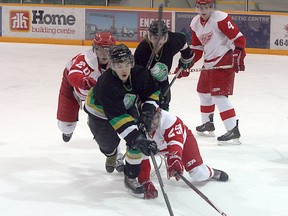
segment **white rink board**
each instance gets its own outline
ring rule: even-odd
[[[270,43],[270,49],[288,50],[288,16],[284,16],[272,15],[271,18]]]
[[[43,7],[36,7],[32,6],[26,7],[6,6],[2,8],[2,30],[3,28],[2,36],[9,37],[39,38],[71,39],[75,39],[80,40],[85,38],[85,9],[79,8],[74,9],[72,8]]]

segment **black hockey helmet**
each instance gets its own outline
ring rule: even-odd
[[[126,45],[121,43],[122,44],[119,44],[110,48],[109,53],[110,60],[113,66],[113,63],[121,63],[127,60],[129,60],[131,64],[131,67],[134,67],[134,58],[131,51],[130,50]],[[113,67],[111,68],[113,69]]]
[[[150,24],[149,29],[150,34],[154,35],[158,35],[158,25],[160,21],[160,28],[161,34],[162,36],[168,33],[168,28],[163,20],[155,20]]]

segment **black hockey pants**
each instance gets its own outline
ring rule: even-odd
[[[120,138],[119,138],[117,133],[108,121],[108,120],[103,119],[96,117],[92,115],[88,115],[88,124],[91,131],[94,137],[94,138],[98,144],[101,152],[106,155],[111,155],[115,149],[116,149],[120,142]]]

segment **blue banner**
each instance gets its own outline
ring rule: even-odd
[[[241,32],[245,35],[247,44],[246,45],[247,48],[259,48],[270,49],[270,27],[271,17],[268,15],[254,15],[230,14],[231,17],[233,21],[238,27]]]
[[[176,12],[175,15],[175,32],[182,32],[186,34],[187,39],[187,43],[190,44],[192,43],[192,33],[191,31],[190,24],[192,20],[197,14],[198,13],[180,12]]]
[[[229,14],[236,25],[246,38],[247,43],[246,48],[259,48],[270,49],[270,27],[271,17],[268,15],[251,15],[233,14]],[[192,19],[197,15],[197,13],[181,12],[175,12],[175,32],[184,32],[187,36],[187,40],[188,44],[191,44],[191,38],[192,40],[191,33],[190,24]]]

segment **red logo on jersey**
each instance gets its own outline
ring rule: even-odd
[[[30,15],[29,11],[21,11],[11,10],[10,13],[10,29],[11,31],[15,31],[28,32],[30,29]]]
[[[211,40],[212,36],[212,32],[211,32],[204,34],[199,37],[199,39],[203,46],[204,45],[205,45]]]

